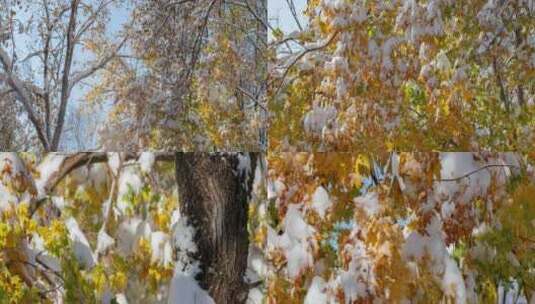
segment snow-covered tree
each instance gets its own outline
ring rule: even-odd
[[[389,1],[309,0],[304,13],[308,22],[302,29],[286,34],[275,27],[270,45],[275,52],[270,71],[270,110],[273,116],[270,128],[270,146],[275,151],[305,150],[326,151],[381,151],[394,149],[415,151],[444,150],[469,151],[482,149],[515,150],[528,152],[534,148],[535,46],[535,7],[532,1],[510,1],[488,0],[466,1],[434,0],[419,1],[413,0]]]
[[[354,153],[285,153],[268,156],[268,216],[265,222],[265,251],[269,264],[266,281],[268,303],[529,303],[535,300],[534,278],[535,260],[535,245],[532,233],[535,222],[535,176],[533,157],[514,153],[467,153],[388,153],[373,156]]]
[[[258,284],[258,277],[253,268],[248,267],[249,243],[248,227],[253,224],[249,219],[248,211],[260,198],[263,187],[253,183],[263,182],[255,163],[262,160],[259,155],[246,153],[221,154],[143,153],[115,153],[93,152],[69,154],[50,153],[41,159],[34,154],[0,153],[0,303],[43,302],[62,303],[245,303],[251,284]],[[251,250],[258,252],[251,243]]]
[[[108,92],[115,104],[109,116],[109,126],[103,130],[103,145],[111,149],[121,146],[131,149],[150,147],[161,149],[176,149],[186,151],[226,150],[239,151],[258,151],[264,147],[266,139],[266,95],[267,75],[266,44],[267,34],[264,26],[267,8],[266,0],[226,1],[188,1],[137,1],[133,14],[136,18],[131,54],[122,63],[108,66],[107,73],[103,82],[93,90],[90,97],[102,98],[101,92]],[[130,136],[117,136],[117,132]]]

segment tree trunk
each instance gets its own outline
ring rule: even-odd
[[[201,272],[197,278],[201,287],[207,290],[216,303],[244,303],[247,296],[247,286],[243,279],[247,265],[248,248],[249,244],[248,240],[247,223],[248,201],[252,185],[257,154],[252,153],[248,154],[204,153],[176,153],[176,176],[180,201],[180,208],[181,214],[188,217],[189,224],[196,228],[195,241],[198,247],[198,253],[193,257],[201,263]],[[250,170],[239,170],[240,158],[250,157]]]

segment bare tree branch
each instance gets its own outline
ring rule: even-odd
[[[308,48],[306,48],[297,54],[291,62],[286,66],[282,76],[280,78],[281,85],[278,87],[273,96],[277,96],[284,83],[284,81],[289,71],[300,59],[304,57],[307,53],[320,50],[330,45],[339,32],[335,31],[327,40],[327,41],[320,45],[314,47]]]
[[[58,148],[65,118],[66,109],[70,93],[70,85],[69,81],[70,71],[72,65],[75,42],[74,40],[75,36],[76,20],[79,2],[79,0],[72,0],[71,5],[71,12],[69,22],[66,33],[67,38],[66,53],[63,69],[62,84],[59,111],[57,121],[57,123],[52,140],[50,151],[56,151]]]
[[[97,19],[98,14],[99,14],[110,4],[115,0],[107,0],[109,1],[104,1],[100,3],[100,4],[97,8],[86,20],[80,27],[80,29],[76,35],[75,36],[75,43],[78,43],[84,34],[94,23]]]
[[[0,47],[0,62],[2,65],[5,73],[2,77],[7,84],[15,91],[18,100],[22,103],[30,121],[36,130],[39,139],[45,150],[48,150],[50,145],[49,144],[48,139],[42,129],[42,127],[32,107],[34,101],[30,93],[24,86],[22,81],[16,77],[13,73],[13,67],[12,62],[7,53]]]
[[[104,57],[100,60],[89,67],[85,70],[75,73],[72,77],[70,84],[69,91],[71,91],[76,84],[85,79],[89,77],[99,70],[103,68],[113,59],[118,56],[118,53],[124,45],[128,39],[128,36],[125,36],[123,40],[119,44],[109,55]]]
[[[291,13],[294,19],[294,20],[300,31],[303,31],[303,28],[301,24],[297,15],[296,9],[293,0],[286,0],[287,3]]]

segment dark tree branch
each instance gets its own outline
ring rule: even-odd
[[[105,67],[113,58],[117,57],[117,54],[124,45],[128,39],[128,36],[125,36],[123,40],[119,44],[109,55],[104,57],[97,62],[96,62],[85,70],[79,72],[72,76],[72,79],[69,85],[69,91],[71,91],[74,86],[81,81],[92,75],[99,70]]]
[[[503,102],[507,112],[511,111],[510,110],[510,103],[503,82],[501,72],[499,69],[496,57],[494,57],[493,60],[493,69],[495,73],[496,77],[496,82],[500,90],[500,98],[502,102]]]
[[[30,93],[25,87],[23,83],[13,72],[13,64],[7,53],[0,47],[0,62],[4,70],[5,74],[0,74],[0,78],[2,79],[15,91],[17,98],[22,104],[26,113],[27,113],[29,119],[32,124],[37,132],[38,138],[42,145],[45,150],[49,150],[49,142],[35,113],[32,107],[34,103],[33,98]]]
[[[66,53],[65,59],[63,67],[62,84],[59,110],[56,127],[54,131],[53,139],[50,147],[50,151],[56,151],[58,148],[65,118],[66,110],[69,97],[71,91],[69,77],[72,64],[75,44],[75,36],[76,22],[79,3],[79,0],[72,0],[71,5],[71,12],[66,34],[67,38]]]
[[[283,69],[285,69],[282,76],[280,78],[280,85],[277,89],[273,95],[273,96],[277,96],[283,86],[285,78],[286,78],[291,68],[302,58],[308,53],[320,50],[330,45],[334,40],[338,33],[338,31],[335,31],[327,40],[327,41],[320,45],[314,47],[308,48],[306,48],[297,54],[293,60]]]

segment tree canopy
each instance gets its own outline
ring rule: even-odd
[[[416,151],[445,150],[464,151],[486,149],[528,151],[533,149],[534,124],[535,10],[531,1],[456,1],[440,0],[418,1],[369,1],[308,1],[305,12],[308,23],[303,29],[286,34],[275,27],[271,44],[274,53],[270,73],[270,110],[273,116],[270,128],[270,149],[277,151],[363,151],[405,150]]]
[[[268,261],[267,294],[268,303],[526,303],[535,297],[533,269],[535,261],[533,231],[535,216],[535,185],[533,159],[514,153],[386,153],[381,155],[350,153],[283,153],[269,157],[267,214],[264,223],[265,252]]]

